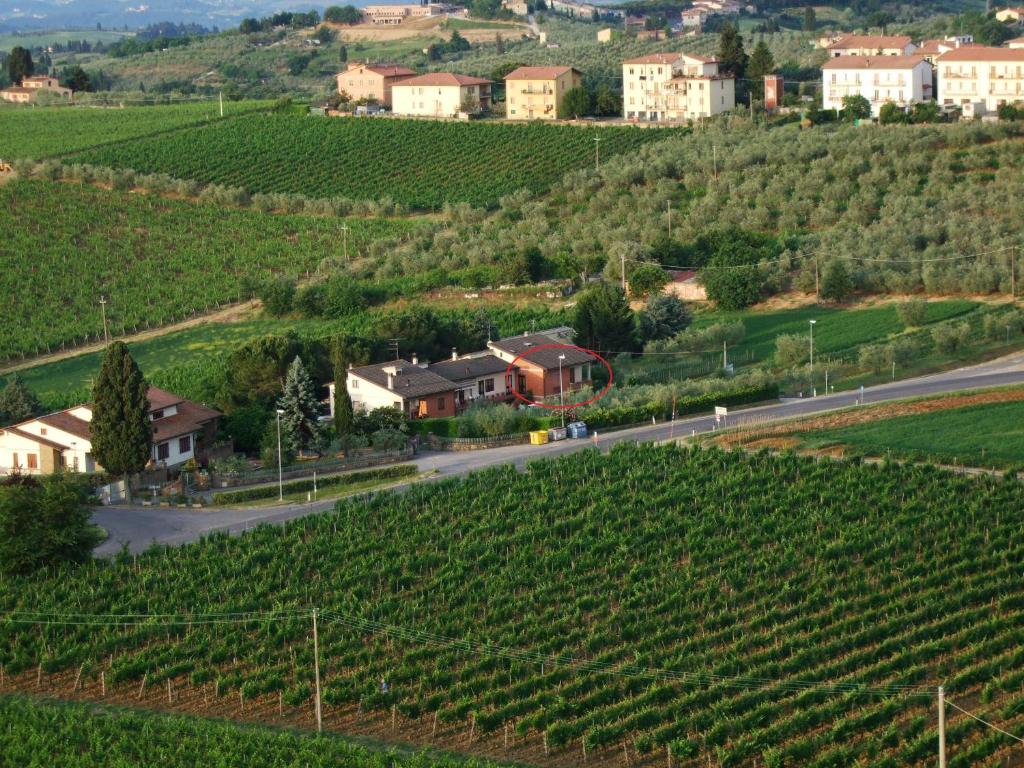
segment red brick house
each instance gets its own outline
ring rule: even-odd
[[[598,361],[597,357],[581,349],[573,347],[550,332],[529,334],[488,342],[488,346],[497,357],[509,363],[515,362],[517,369],[512,385],[515,390],[526,397],[541,398],[557,397],[561,392],[572,392],[590,384],[592,380],[592,364]],[[563,378],[559,385],[559,369]]]

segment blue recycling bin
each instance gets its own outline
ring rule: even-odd
[[[583,422],[572,422],[567,427],[569,438],[576,439],[586,438],[588,434],[588,430],[587,425]]]

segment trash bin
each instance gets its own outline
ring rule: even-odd
[[[572,422],[567,426],[568,436],[573,439],[577,439],[586,438],[588,435],[588,430],[587,425],[583,422]]]
[[[536,431],[532,431],[529,433],[531,445],[542,445],[548,443],[548,431],[544,430],[540,430]]]
[[[553,428],[548,430],[548,439],[551,441],[557,441],[566,439],[567,435],[567,429],[563,426],[558,428]]]

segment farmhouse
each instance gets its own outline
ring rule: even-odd
[[[578,390],[592,382],[592,364],[598,361],[595,356],[587,352],[569,347],[548,346],[555,344],[571,344],[566,338],[559,335],[556,329],[548,332],[531,333],[488,342],[488,346],[495,356],[509,364],[515,362],[516,369],[512,386],[525,396],[538,398],[556,396],[563,391],[568,392]],[[561,386],[558,378],[561,369]]]
[[[103,470],[92,457],[90,425],[92,414],[92,405],[82,405],[32,419],[0,430],[0,473],[49,474],[62,469],[79,472],[95,472]],[[156,466],[174,467],[193,459],[201,463],[205,462],[207,453],[214,440],[219,412],[151,386],[148,392],[149,416],[153,428],[151,459]]]
[[[512,385],[517,368],[509,372],[509,362],[492,353],[478,352],[460,357],[453,348],[451,359],[429,365],[428,370],[441,376],[456,385],[455,402],[457,412],[477,401],[488,401],[499,402],[509,400],[512,396]]]
[[[351,63],[345,71],[337,75],[337,91],[355,101],[363,100],[378,103],[388,107],[392,106],[392,89],[394,85],[416,76],[416,72],[410,68],[394,65],[378,65]]]
[[[844,56],[830,59],[823,67],[823,108],[842,110],[844,97],[860,95],[870,102],[872,115],[877,117],[883,104],[892,103],[905,107],[914,103],[931,100],[933,96],[933,73],[930,63],[922,56]]]
[[[455,394],[457,387],[452,381],[430,370],[414,356],[411,362],[402,359],[348,369],[346,387],[355,410],[368,412],[380,408],[393,408],[401,411],[406,418],[442,417],[455,415]],[[328,386],[333,407],[335,382]]]
[[[977,46],[963,48],[943,54],[937,60],[939,85],[937,98],[940,104],[946,106],[953,105],[961,107],[965,116],[973,117],[996,112],[1001,105],[1024,101],[1024,49]]]
[[[623,61],[623,112],[626,119],[642,121],[669,121],[705,118],[732,109],[735,105],[735,79],[732,75],[720,73],[716,58],[679,53],[649,54]]]
[[[866,56],[908,56],[914,53],[915,47],[910,37],[906,36],[864,35],[846,35],[826,47],[829,57]]]
[[[9,102],[18,103],[29,103],[36,100],[40,94],[45,93],[68,98],[72,96],[72,89],[60,86],[58,79],[50,76],[42,75],[27,77],[22,80],[21,86],[11,87],[0,91],[0,97]]]
[[[528,120],[537,119],[552,120],[557,118],[559,108],[567,91],[580,85],[582,81],[582,73],[577,69],[566,66],[548,66],[546,67],[520,67],[508,74],[505,79],[506,89],[506,104],[507,118],[511,120]]]
[[[491,80],[449,73],[430,73],[401,81],[392,87],[392,112],[397,115],[441,117],[452,117],[461,112],[472,113],[489,110],[491,100]]]

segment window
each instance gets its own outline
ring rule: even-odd
[[[36,454],[31,454],[31,453],[26,456],[27,465],[28,469],[38,469],[38,458]]]
[[[46,436],[47,434],[47,429],[46,427],[42,427],[41,429],[40,427],[40,435],[42,436]]]
[[[16,452],[12,454],[12,468],[16,469],[20,467],[18,455]]]
[[[158,444],[157,449],[157,460],[165,460],[169,458],[169,443],[166,442]]]
[[[484,381],[485,391],[489,393],[495,391],[495,381],[492,377]]]
[[[353,389],[357,389],[358,387],[358,380],[353,378],[350,383],[351,388]]]
[[[573,384],[577,382],[577,367],[573,366],[569,368],[569,383]]]
[[[445,410],[445,397],[439,397],[437,401],[437,410],[441,411]]]
[[[151,413],[152,420],[156,420],[164,417],[164,409],[159,409],[161,410],[156,410]]]
[[[179,453],[183,454],[191,452],[192,448],[192,439],[191,435],[187,436],[179,438]]]

